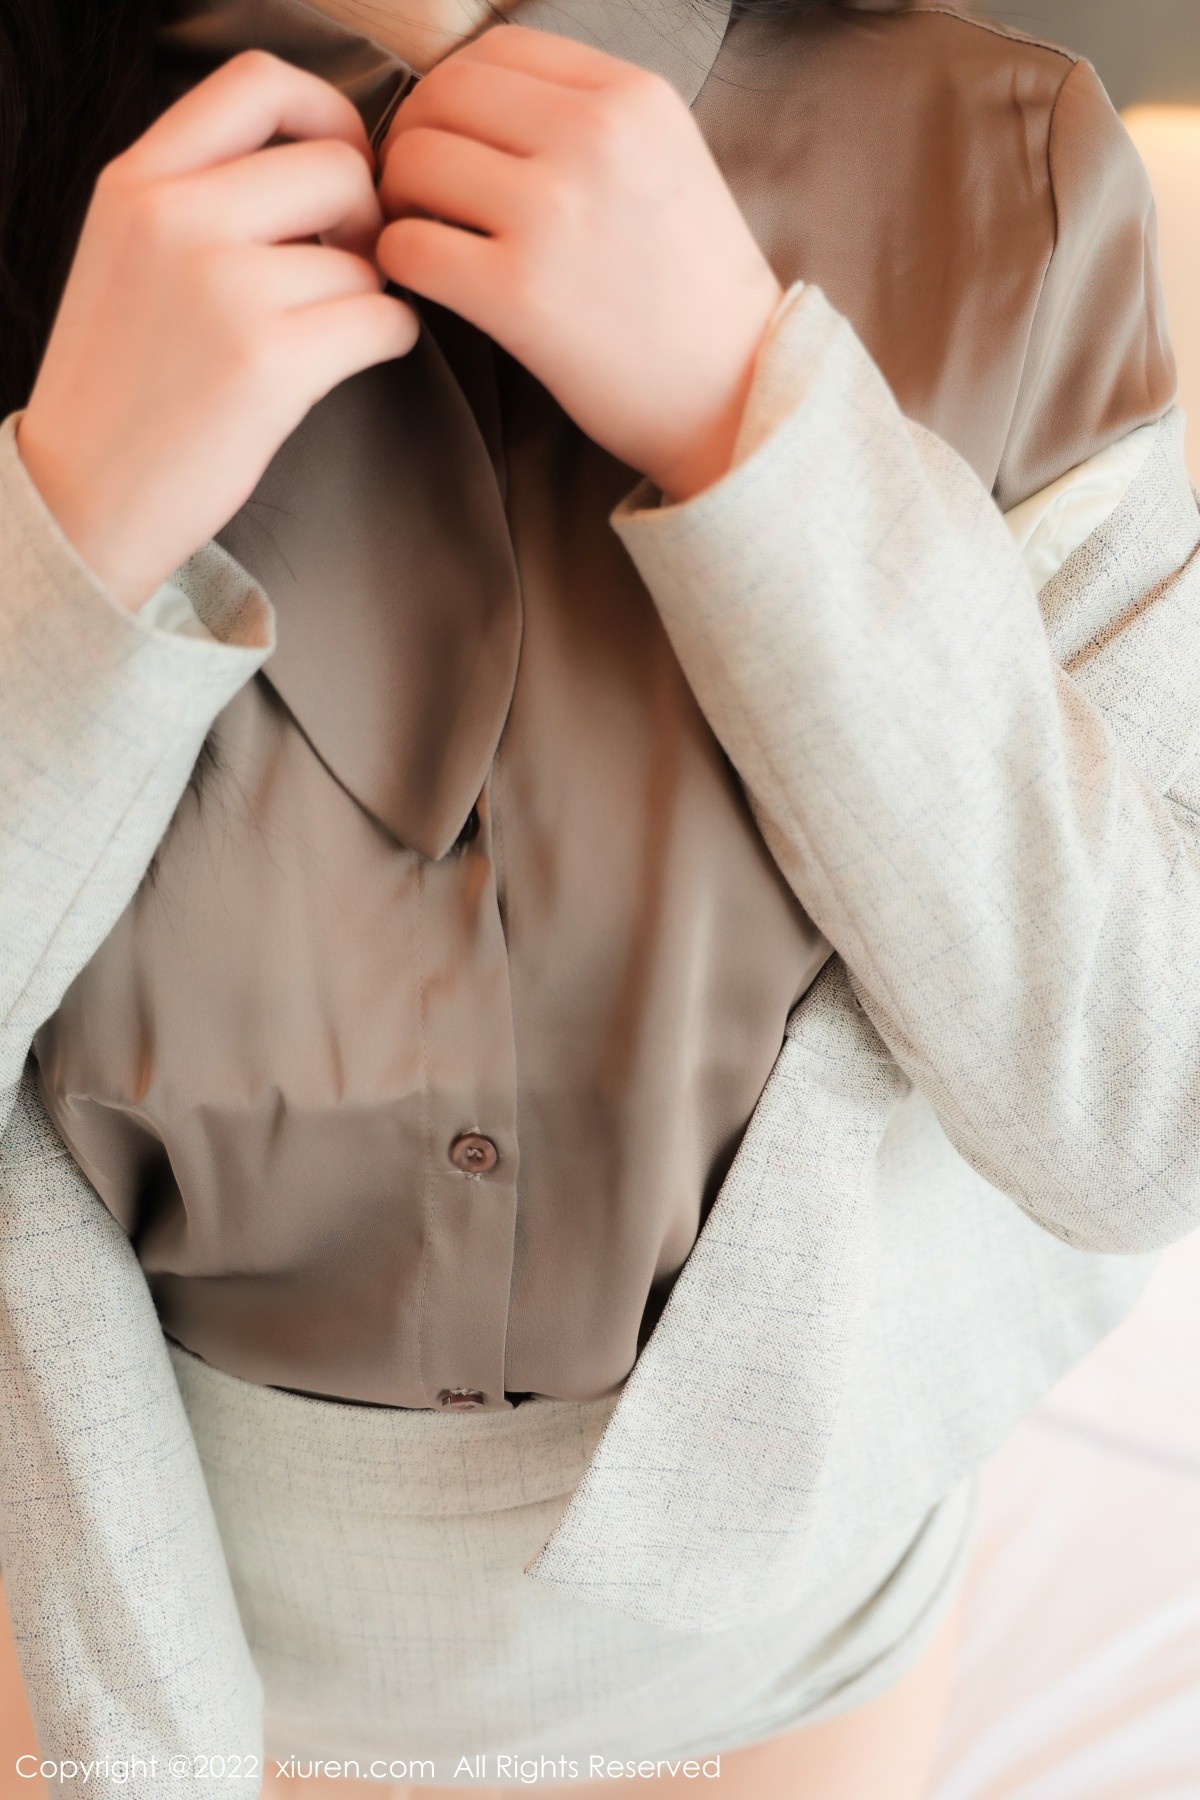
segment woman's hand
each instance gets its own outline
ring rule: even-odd
[[[659,76],[553,33],[499,24],[438,62],[400,106],[383,145],[380,196],[390,220],[378,239],[377,260],[393,281],[457,312],[495,339],[539,379],[586,433],[677,501],[699,491],[727,469],[757,349],[782,294],[681,96]]]
[[[326,82],[262,51],[238,55],[182,97],[99,176],[41,368],[17,432],[18,449],[31,478],[69,541],[109,592],[132,611],[239,509],[282,442],[319,398],[350,374],[411,349],[420,325],[412,307],[386,293],[372,253],[382,221],[365,130],[353,105]],[[263,148],[276,134],[296,141]]]

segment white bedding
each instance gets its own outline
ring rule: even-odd
[[[1200,1232],[1167,1250],[1133,1313],[1055,1388],[985,1465],[977,1541],[964,1592],[965,1615],[949,1718],[930,1800],[1200,1800]]]

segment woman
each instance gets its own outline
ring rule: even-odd
[[[7,1044],[5,1569],[42,1744],[79,1755],[162,1752],[135,1792],[256,1788],[259,1679],[274,1754],[373,1760],[372,1777],[451,1786],[602,1778],[605,1760],[722,1755],[727,1792],[919,1795],[928,1781],[981,1458],[1059,1372],[1127,1309],[1156,1250],[1196,1222],[1198,1044],[1188,943],[1200,917],[1195,774],[1199,514],[1183,470],[1144,176],[1088,65],[946,9],[589,7],[585,20],[524,0],[496,27],[481,14],[238,0],[114,13],[75,139],[52,102],[30,106],[5,236],[11,313],[26,326],[4,430]],[[75,254],[40,264],[33,221],[76,216],[100,167]]]

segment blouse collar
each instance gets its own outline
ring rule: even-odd
[[[508,715],[520,653],[523,607],[505,503],[505,459],[499,445],[494,367],[489,340],[452,314],[410,295],[423,323],[413,351],[343,382],[312,409],[276,455],[251,497],[217,538],[269,592],[278,612],[278,645],[262,672],[333,777],[396,841],[436,859],[453,845],[483,785]],[[353,100],[376,143],[416,72],[392,52],[298,0],[160,0],[157,47],[164,105],[243,47],[264,47],[332,82]],[[518,0],[508,19],[585,40],[663,75],[692,104],[717,56],[728,19],[726,0]]]

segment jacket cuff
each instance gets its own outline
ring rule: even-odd
[[[671,581],[680,550],[693,539],[728,542],[740,512],[765,463],[787,450],[779,430],[805,400],[826,351],[836,316],[819,290],[799,281],[786,291],[770,321],[759,351],[728,471],[708,488],[684,501],[671,504],[652,482],[644,478],[613,510],[609,518],[654,594],[662,593]],[[1078,548],[1113,514],[1161,439],[1162,422],[1142,426],[1074,468],[1004,515],[1036,591],[1050,583]]]
[[[807,392],[828,333],[820,329],[831,310],[817,289],[800,279],[785,290],[767,324],[756,358],[728,470],[707,488],[683,501],[669,502],[652,480],[644,478],[614,507],[609,520],[628,547],[652,540],[651,533],[678,519],[701,521],[731,504],[746,482],[741,472]]]
[[[20,699],[22,713],[32,712],[40,700],[53,717],[99,709],[141,735],[202,736],[217,713],[265,661],[275,646],[274,611],[262,588],[223,547],[211,541],[191,556],[138,612],[130,612],[111,595],[68,541],[25,468],[17,446],[18,410],[0,422],[0,569],[3,591],[0,637],[7,645],[2,686]]]
[[[213,641],[213,635],[200,618],[192,602],[175,580],[167,580],[138,610],[137,616],[144,623],[158,629],[196,638],[202,641]]]

